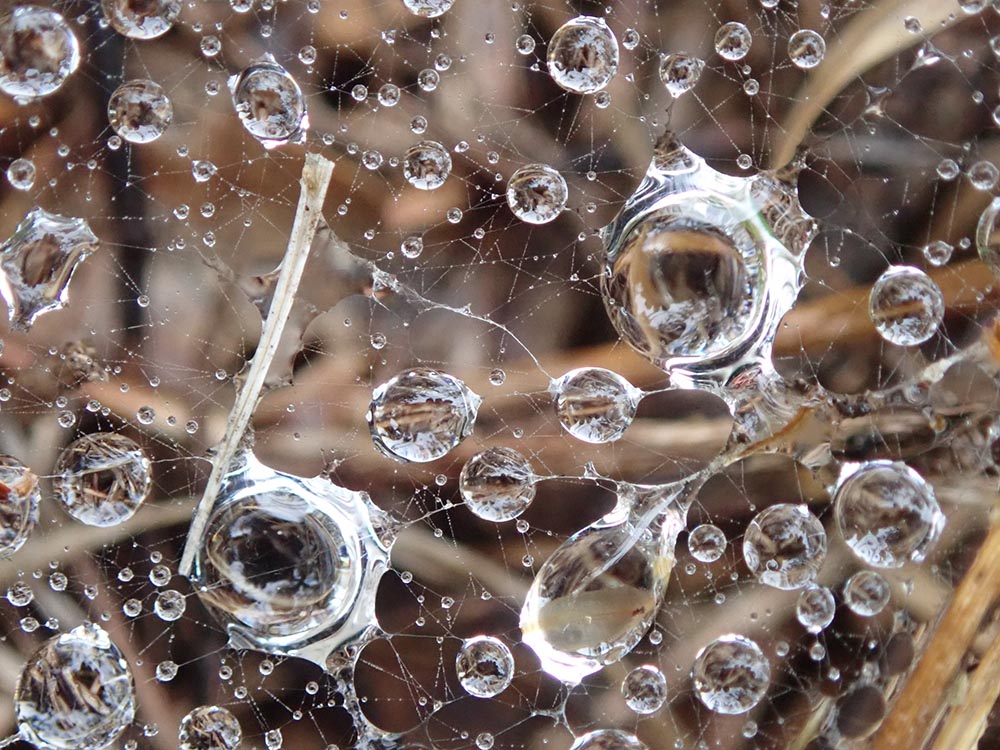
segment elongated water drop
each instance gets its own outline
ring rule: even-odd
[[[58,90],[79,65],[80,53],[78,40],[62,15],[52,10],[32,5],[17,5],[0,15],[0,91],[22,102],[49,95]]]
[[[27,330],[38,317],[50,311],[62,308],[68,301],[68,286],[78,265],[97,249],[98,240],[85,220],[52,214],[40,208],[34,208],[25,216],[12,235],[0,248],[0,292],[8,307],[8,317],[13,328]]]
[[[554,33],[548,45],[547,60],[549,74],[559,86],[573,93],[592,94],[602,90],[608,85],[617,72],[619,64],[619,47],[614,33],[603,19],[590,16],[580,16],[567,22]]]
[[[692,671],[695,693],[705,706],[716,713],[733,715],[745,713],[757,705],[766,692],[770,681],[770,666],[760,647],[753,641],[740,635],[730,634],[716,639],[703,648],[696,656]]]
[[[38,520],[40,493],[37,476],[16,458],[0,454],[0,559],[11,556],[24,545]]]
[[[305,99],[297,82],[291,74],[270,56],[265,56],[253,62],[239,74],[231,77],[229,83],[234,107],[246,130],[269,149],[289,143],[303,142],[309,125]]]
[[[15,686],[14,705],[21,738],[43,750],[99,750],[111,744],[134,719],[136,706],[132,676],[125,660],[106,632],[98,625],[86,624],[50,639],[30,657]]]

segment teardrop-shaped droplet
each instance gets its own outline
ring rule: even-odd
[[[80,53],[78,40],[62,15],[52,10],[34,5],[18,5],[0,15],[0,91],[20,101],[27,101],[48,95],[58,90],[79,65]]]
[[[0,248],[0,292],[8,307],[8,315],[12,327],[26,331],[41,314],[64,307],[68,299],[68,287],[76,267],[97,248],[98,240],[85,220],[52,214],[40,208],[35,208],[28,213],[15,230],[13,234]]]
[[[132,517],[148,495],[152,484],[151,464],[141,447],[129,438],[115,433],[96,433],[79,438],[62,451],[54,469],[53,490],[56,499],[68,514],[81,523],[101,527],[115,526]]]
[[[689,91],[695,86],[700,78],[705,67],[705,62],[699,58],[685,53],[673,53],[664,56],[661,60],[659,68],[659,77],[672,97],[676,98]]]
[[[24,545],[38,520],[40,493],[37,476],[16,458],[0,454],[0,559],[11,556]]]
[[[374,445],[383,454],[398,461],[427,462],[441,458],[472,433],[481,399],[460,380],[443,372],[427,368],[416,368],[400,373],[374,390],[367,417]]]
[[[437,141],[420,141],[408,149],[403,160],[403,166],[404,176],[409,183],[420,190],[434,190],[442,186],[446,181],[452,167],[452,160],[446,148]]]
[[[134,719],[136,707],[133,680],[126,661],[107,633],[97,625],[86,624],[50,639],[30,657],[17,682],[14,697],[14,705],[21,738],[43,750],[100,750],[113,742]]]
[[[511,520],[522,514],[534,499],[536,479],[530,464],[524,456],[514,449],[503,447],[493,447],[473,456],[464,466],[460,475],[459,486],[462,497],[469,510],[477,516],[489,521],[500,522]]]
[[[114,91],[109,100],[108,107],[108,119],[113,130],[126,141],[139,144],[152,142],[162,136],[171,123],[173,114],[172,104],[161,86],[153,81],[144,79],[125,82]]]
[[[770,681],[770,666],[760,647],[754,641],[739,635],[729,634],[720,637],[707,645],[696,655],[692,675],[696,694],[705,706],[716,713],[730,715],[745,713],[758,704],[766,692]]]
[[[179,750],[236,750],[242,739],[242,728],[235,716],[226,708],[213,705],[197,707],[184,716],[179,726]]]
[[[944,297],[938,285],[920,269],[907,266],[891,266],[877,279],[871,290],[869,301],[869,313],[879,334],[888,342],[902,346],[914,346],[927,341],[938,329],[944,317]]]
[[[182,9],[182,0],[102,0],[101,5],[105,16],[116,31],[129,38],[145,40],[153,39],[163,35],[172,28]]]
[[[931,487],[918,473],[904,464],[886,461],[873,461],[852,468],[841,477],[834,499],[836,523],[848,546],[859,559],[874,567],[897,568],[909,561],[920,562],[943,530],[945,520]]]
[[[509,648],[502,641],[490,636],[477,636],[463,641],[456,659],[456,669],[460,683],[466,692],[476,697],[486,698],[498,695],[510,685],[514,675],[514,660]]]
[[[562,427],[576,438],[589,443],[605,443],[617,440],[622,436],[633,420],[642,393],[615,372],[601,368],[580,368],[569,372],[551,383],[549,388],[557,416]]]
[[[303,141],[309,126],[305,99],[297,82],[289,72],[267,55],[257,60],[229,80],[233,104],[240,119],[247,131],[269,149],[291,142],[298,143]]]
[[[565,208],[568,198],[568,189],[565,180],[560,173],[548,165],[540,164],[529,164],[518,169],[509,180],[506,194],[508,205],[516,217],[529,224],[544,224],[555,220]]]
[[[603,19],[591,16],[580,16],[567,22],[554,33],[548,45],[547,60],[549,74],[559,86],[573,93],[592,94],[602,90],[608,85],[617,72],[619,64],[619,47],[614,33]]]
[[[787,504],[776,504],[757,514],[748,527],[744,537],[743,549],[744,559],[749,569],[761,582],[780,589],[792,589],[804,587],[815,579],[825,558],[827,549],[827,538],[822,524],[805,505]]]

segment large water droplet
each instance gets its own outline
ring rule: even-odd
[[[647,746],[631,733],[615,729],[603,729],[589,732],[577,738],[569,750],[647,750]]]
[[[398,461],[427,462],[441,458],[472,433],[481,399],[460,380],[450,375],[428,368],[416,368],[402,372],[374,390],[367,416],[374,445],[383,454]]]
[[[891,343],[903,346],[911,346],[925,342],[937,331],[943,319],[945,306],[942,292],[935,282],[919,269],[907,266],[891,266],[877,279],[871,290],[869,301],[869,313],[880,335]]]
[[[500,522],[511,520],[522,514],[535,497],[535,476],[527,459],[516,450],[504,447],[494,447],[473,456],[462,469],[459,482],[461,495],[468,509],[477,516],[489,521]]]
[[[508,687],[514,675],[514,659],[509,649],[501,640],[488,636],[476,636],[463,642],[456,659],[456,668],[459,680],[464,690],[471,695],[483,698],[496,696]]]
[[[213,705],[196,707],[181,720],[179,731],[179,750],[236,750],[242,739],[242,728],[235,716],[226,708]]]
[[[563,428],[576,438],[589,443],[605,443],[618,440],[632,422],[642,393],[618,374],[604,368],[580,368],[569,372],[551,383],[549,389],[552,395],[556,414]]]
[[[150,462],[140,446],[125,436],[112,433],[97,433],[79,438],[63,450],[54,468],[53,489],[54,495],[69,515],[81,523],[101,527],[114,526],[132,517],[148,495],[152,483]]]
[[[409,183],[420,190],[433,190],[439,188],[445,183],[452,167],[452,160],[446,148],[438,142],[428,140],[417,143],[407,150],[403,160],[403,166],[404,176]]]
[[[109,122],[113,130],[126,141],[139,144],[151,142],[159,138],[171,123],[173,114],[172,105],[163,88],[158,84],[150,80],[141,79],[125,82],[114,91],[109,100],[108,107]]]
[[[692,671],[692,676],[697,696],[705,706],[716,713],[732,715],[745,713],[757,705],[768,689],[770,677],[770,666],[759,646],[754,641],[739,635],[727,634],[711,642],[697,654]]]
[[[717,31],[714,42],[716,51],[720,56],[729,61],[738,61],[743,59],[749,52],[752,42],[752,36],[748,28],[740,22],[729,22],[722,25]]]
[[[30,657],[17,682],[13,699],[21,738],[43,750],[98,750],[112,743],[135,718],[135,699],[133,681],[126,661],[107,633],[97,625],[86,624],[48,640]]]
[[[23,546],[38,520],[40,493],[37,476],[13,456],[0,454],[0,559],[11,556]]]
[[[8,315],[12,327],[26,331],[41,314],[64,307],[68,299],[68,285],[77,266],[96,249],[98,240],[85,220],[52,214],[40,208],[34,208],[24,218],[7,241],[0,248],[0,292],[8,307]]]
[[[662,707],[667,697],[667,681],[660,669],[652,665],[643,665],[632,670],[623,680],[621,690],[627,705],[634,712],[645,715],[654,713]]]
[[[861,616],[870,617],[879,614],[889,602],[891,594],[890,586],[882,575],[874,571],[863,570],[854,574],[844,583],[844,601],[850,610]]]
[[[808,29],[803,29],[792,34],[788,43],[788,55],[793,64],[800,69],[810,69],[819,65],[825,57],[826,45],[824,38],[816,31]]]
[[[408,10],[416,15],[427,18],[432,18],[440,16],[449,10],[454,4],[455,0],[403,0],[403,3]]]
[[[31,5],[17,6],[0,16],[0,91],[20,101],[24,101],[48,95],[56,91],[77,68],[80,61],[79,43],[63,16],[53,10]]]
[[[27,191],[33,187],[36,177],[36,168],[34,162],[28,159],[22,158],[18,158],[13,161],[8,168],[6,173],[8,181],[12,187],[18,190]]]
[[[182,0],[102,0],[102,9],[105,16],[116,31],[126,37],[145,40],[157,38],[170,30],[182,10]]]
[[[552,36],[547,49],[548,70],[553,80],[561,87],[573,93],[590,94],[600,91],[608,85],[617,72],[619,64],[619,47],[615,35],[603,19],[590,16],[579,16],[560,27]]]
[[[194,577],[199,595],[227,625],[231,647],[300,656],[323,666],[329,652],[357,638],[375,622],[375,590],[388,562],[388,552],[376,529],[379,513],[365,495],[344,489],[321,477],[302,478],[274,471],[260,463],[252,454],[245,454],[226,476],[195,559]]]
[[[269,149],[291,142],[298,143],[303,141],[309,126],[305,99],[299,85],[289,72],[268,55],[253,62],[239,74],[231,77],[229,83],[233,104],[240,119],[247,131]]]
[[[718,560],[725,551],[727,541],[723,531],[715,525],[709,524],[701,524],[693,529],[688,537],[688,549],[693,558],[701,562],[709,563]]]
[[[822,586],[814,586],[805,589],[799,595],[796,606],[796,615],[800,624],[812,633],[818,633],[830,625],[834,618],[836,606],[833,593],[827,588]]]
[[[818,573],[827,552],[827,538],[822,524],[805,505],[779,504],[770,507],[757,514],[748,527],[744,537],[743,550],[744,559],[751,573],[764,583],[780,589],[793,589],[802,587],[813,581]]]
[[[568,198],[568,190],[566,182],[560,173],[551,167],[543,164],[529,164],[518,169],[510,178],[506,194],[508,205],[516,217],[530,224],[545,224],[557,218],[564,209]]]
[[[664,56],[661,60],[659,68],[659,75],[671,96],[676,98],[690,90],[695,86],[700,78],[705,67],[705,62],[699,58],[685,53],[673,53]]]
[[[875,461],[849,468],[841,478],[834,499],[836,521],[842,535],[853,553],[866,563],[878,567],[893,568],[902,566],[907,561],[922,561],[940,533],[945,521],[932,489],[917,472],[903,464],[886,461]]]

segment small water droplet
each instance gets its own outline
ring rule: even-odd
[[[826,45],[824,38],[817,32],[809,29],[803,29],[792,34],[788,43],[788,55],[793,64],[800,69],[808,70],[819,65],[825,57]]]
[[[462,469],[459,482],[461,495],[466,505],[473,514],[488,521],[501,522],[514,519],[526,510],[535,497],[535,477],[530,464],[524,456],[517,451],[507,447],[493,447],[473,456]]]
[[[738,61],[744,59],[749,52],[752,42],[752,36],[748,28],[740,22],[728,22],[720,26],[715,36],[714,43],[716,51],[720,56],[729,61]]]
[[[603,19],[591,16],[580,16],[567,22],[554,33],[550,40],[547,51],[547,62],[549,74],[559,86],[572,93],[593,94],[605,88],[616,74],[619,66],[619,51],[617,39],[611,29]]]
[[[710,563],[720,559],[725,551],[727,541],[723,531],[715,525],[709,524],[701,524],[694,528],[688,536],[688,550],[695,559],[701,562]]]
[[[152,80],[138,79],[125,82],[112,93],[108,105],[108,117],[111,127],[120,137],[132,143],[141,144],[152,142],[161,137],[171,123],[173,114],[172,105],[163,88]]]
[[[652,665],[643,665],[634,669],[624,678],[621,688],[622,694],[629,708],[636,713],[644,715],[655,713],[664,705],[667,697],[667,681],[660,669]]]
[[[471,695],[482,698],[492,697],[498,695],[509,686],[514,674],[514,659],[509,649],[502,641],[490,636],[477,636],[463,641],[456,660],[456,669],[460,683],[465,691]]]
[[[170,30],[182,10],[182,0],[143,0],[139,2],[132,0],[102,0],[101,4],[104,15],[117,32],[129,38],[147,40],[157,38]]]
[[[884,577],[875,571],[862,570],[856,573],[850,577],[844,585],[844,601],[850,610],[859,616],[870,617],[879,614],[889,602],[891,594],[890,586]]]
[[[729,634],[712,641],[697,654],[692,671],[696,695],[706,707],[717,713],[731,715],[745,713],[758,704],[768,688],[770,679],[770,665],[760,648],[754,641],[739,635]]]
[[[213,705],[196,707],[181,720],[179,731],[179,750],[236,750],[242,739],[242,728],[235,716],[226,708]]]
[[[408,148],[403,160],[403,168],[404,176],[409,183],[420,190],[435,190],[444,184],[452,168],[452,160],[446,148],[441,144],[435,141],[422,141]]]
[[[632,422],[642,393],[615,372],[601,368],[581,368],[569,372],[551,383],[549,388],[557,416],[562,427],[576,438],[589,443],[608,443],[619,439]]]
[[[748,527],[744,536],[743,551],[744,559],[751,573],[763,583],[781,589],[801,588],[815,579],[826,555],[827,539],[822,523],[813,515],[805,505],[779,504],[770,507],[757,514]]]
[[[508,205],[513,213],[521,220],[531,224],[544,224],[555,220],[564,209],[568,198],[568,187],[562,175],[552,167],[542,164],[529,164],[518,169],[509,180],[506,194]]]
[[[705,67],[705,62],[699,58],[685,53],[674,53],[663,56],[659,66],[659,77],[672,97],[677,98],[694,88],[701,76]]]

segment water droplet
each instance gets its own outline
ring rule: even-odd
[[[633,734],[618,729],[603,729],[589,732],[577,738],[569,750],[647,750],[647,746]]]
[[[876,281],[872,288],[869,299],[869,314],[878,332],[886,341],[901,346],[909,346],[921,344],[931,338],[938,329],[943,319],[945,306],[942,292],[935,282],[921,270],[910,266],[890,266]]]
[[[531,35],[525,34],[518,37],[515,44],[516,49],[519,54],[527,56],[534,52],[536,45],[535,39]]]
[[[628,28],[623,35],[622,40],[622,46],[628,50],[634,50],[641,43],[641,35],[636,29]]]
[[[827,588],[822,586],[812,586],[802,591],[798,598],[796,606],[796,615],[800,624],[812,633],[818,633],[830,625],[834,618],[836,606],[833,593]]]
[[[555,220],[564,209],[568,198],[568,190],[566,182],[560,173],[551,167],[543,164],[529,164],[518,169],[509,180],[506,194],[508,205],[513,213],[521,220],[531,224],[544,224]]]
[[[414,259],[421,255],[424,248],[422,237],[414,235],[404,239],[400,246],[400,251],[405,258]]]
[[[155,419],[155,411],[152,407],[144,406],[138,409],[136,413],[136,418],[139,423],[145,425],[152,424]]]
[[[380,87],[377,93],[377,100],[382,106],[389,107],[393,107],[397,105],[401,98],[401,93],[399,87],[394,84],[386,83]]]
[[[388,552],[374,528],[377,512],[363,494],[343,489],[324,477],[302,478],[274,471],[260,463],[252,454],[245,454],[227,474],[195,559],[194,578],[199,596],[227,625],[231,647],[295,655],[323,666],[330,652],[355,640],[375,622],[375,591],[388,563]]]
[[[573,93],[592,94],[602,90],[608,85],[617,72],[619,64],[619,49],[616,37],[603,19],[590,16],[579,16],[560,27],[552,36],[547,49],[547,63],[550,76],[561,87]]]
[[[32,602],[34,598],[33,591],[29,585],[22,581],[17,581],[7,589],[6,597],[11,606],[22,607],[26,606]]]
[[[969,180],[973,187],[982,191],[990,191],[995,187],[1000,179],[1000,170],[991,162],[985,160],[977,162],[970,167],[968,174]]]
[[[844,585],[844,601],[850,610],[859,616],[870,617],[879,614],[889,602],[891,594],[890,586],[884,577],[875,571],[862,570],[856,573],[849,578]]]
[[[7,178],[11,186],[18,190],[26,191],[31,189],[34,184],[36,176],[36,169],[33,162],[24,158],[18,158],[11,163],[6,172]]]
[[[126,661],[107,633],[97,625],[86,624],[49,639],[30,657],[19,678],[15,690],[14,705],[21,738],[43,750],[100,750],[114,741],[134,719],[136,707],[133,680]]]
[[[501,522],[514,519],[525,511],[535,497],[535,477],[530,464],[518,451],[504,447],[493,447],[473,456],[462,469],[459,482],[461,495],[466,505],[473,514],[488,521]]]
[[[437,141],[420,141],[407,150],[403,160],[403,170],[405,179],[412,185],[421,190],[435,190],[444,184],[452,168],[452,160],[446,148]]]
[[[476,636],[463,642],[456,659],[456,668],[459,680],[464,690],[474,696],[484,698],[496,696],[506,689],[512,680],[514,672],[514,659],[509,649],[501,640],[488,636]]]
[[[266,732],[264,738],[266,746],[268,750],[280,750],[283,744],[283,738],[280,729],[274,729]]]
[[[231,77],[229,83],[234,108],[247,131],[269,149],[288,143],[302,143],[309,126],[305,99],[299,85],[291,74],[268,55],[253,62],[240,73]]]
[[[37,476],[13,456],[0,454],[0,559],[11,556],[24,545],[38,520],[40,495]]]
[[[748,527],[744,537],[743,550],[744,559],[751,573],[763,583],[781,589],[801,588],[814,580],[825,558],[827,549],[827,538],[822,524],[805,505],[779,504],[770,507],[757,514]]]
[[[720,56],[729,61],[738,61],[743,59],[749,52],[752,42],[752,36],[749,30],[744,24],[737,22],[729,22],[722,25],[718,30],[715,36],[714,43],[716,51]]]
[[[125,436],[112,433],[97,433],[81,437],[65,448],[57,460],[52,481],[54,495],[68,514],[81,523],[101,527],[115,526],[132,517],[149,493],[152,483],[150,462],[140,446]]]
[[[994,198],[981,215],[978,225],[976,237],[977,250],[981,259],[993,272],[996,276],[1000,277],[1000,198]]]
[[[109,122],[113,130],[126,141],[139,144],[152,142],[162,136],[171,122],[173,113],[171,103],[162,87],[151,80],[140,79],[125,82],[114,91],[109,100],[108,107]]]
[[[941,266],[945,265],[950,261],[953,251],[953,246],[945,241],[938,240],[928,243],[923,250],[923,254],[928,263],[935,266]]]
[[[809,29],[803,29],[792,34],[788,43],[788,55],[793,64],[800,69],[808,70],[819,65],[825,57],[826,45],[824,38],[817,32]]]
[[[217,173],[217,168],[215,164],[206,160],[197,160],[192,163],[192,174],[196,182],[201,183],[206,182]]]
[[[618,440],[632,422],[642,393],[618,374],[604,368],[580,368],[569,372],[549,385],[556,413],[560,423],[565,430],[578,439],[590,443],[605,443]]]
[[[154,611],[160,619],[169,622],[176,621],[182,617],[186,608],[186,601],[184,596],[179,592],[175,590],[166,590],[159,593],[154,603]]]
[[[661,670],[652,665],[643,665],[632,670],[623,680],[621,689],[627,705],[633,711],[639,714],[651,714],[659,710],[665,702],[667,697],[667,681]]]
[[[841,477],[834,499],[836,522],[845,541],[858,558],[875,567],[896,568],[908,561],[922,561],[940,533],[945,521],[932,489],[917,472],[903,464],[886,461],[874,461],[863,464]]]
[[[692,675],[697,696],[705,706],[716,713],[732,715],[745,713],[757,705],[768,689],[770,677],[770,666],[759,646],[753,641],[740,635],[728,634],[716,639],[699,651],[695,659]]]
[[[701,562],[710,563],[720,559],[725,551],[727,541],[723,531],[715,525],[709,524],[701,524],[694,528],[688,536],[688,549],[692,557]]]
[[[156,679],[161,682],[170,682],[175,678],[179,670],[178,666],[174,661],[167,660],[157,664],[155,672]]]
[[[20,330],[27,330],[38,317],[50,311],[64,307],[68,300],[68,287],[77,266],[97,249],[98,240],[85,220],[52,214],[40,208],[34,208],[25,216],[9,239],[0,248],[0,293],[6,302],[11,326]]]
[[[440,371],[427,368],[416,368],[399,374],[374,390],[367,417],[374,445],[384,455],[399,461],[428,462],[442,457],[472,433],[481,399],[460,380]]]
[[[403,3],[408,10],[416,15],[427,18],[435,18],[447,12],[454,4],[455,0],[403,0]]]
[[[79,43],[63,16],[52,10],[32,5],[17,6],[0,16],[0,91],[20,101],[24,101],[48,95],[59,89],[67,78],[77,69],[80,61]]]
[[[476,740],[476,747],[480,750],[490,750],[494,745],[494,737],[492,733],[484,732],[477,735]]]
[[[663,56],[659,66],[659,77],[672,97],[676,98],[689,91],[696,85],[702,74],[705,67],[705,62],[699,58],[685,53],[674,53]]]
[[[102,0],[102,9],[106,18],[117,32],[129,38],[147,40],[162,36],[172,27],[182,9],[182,0],[111,0]]]

